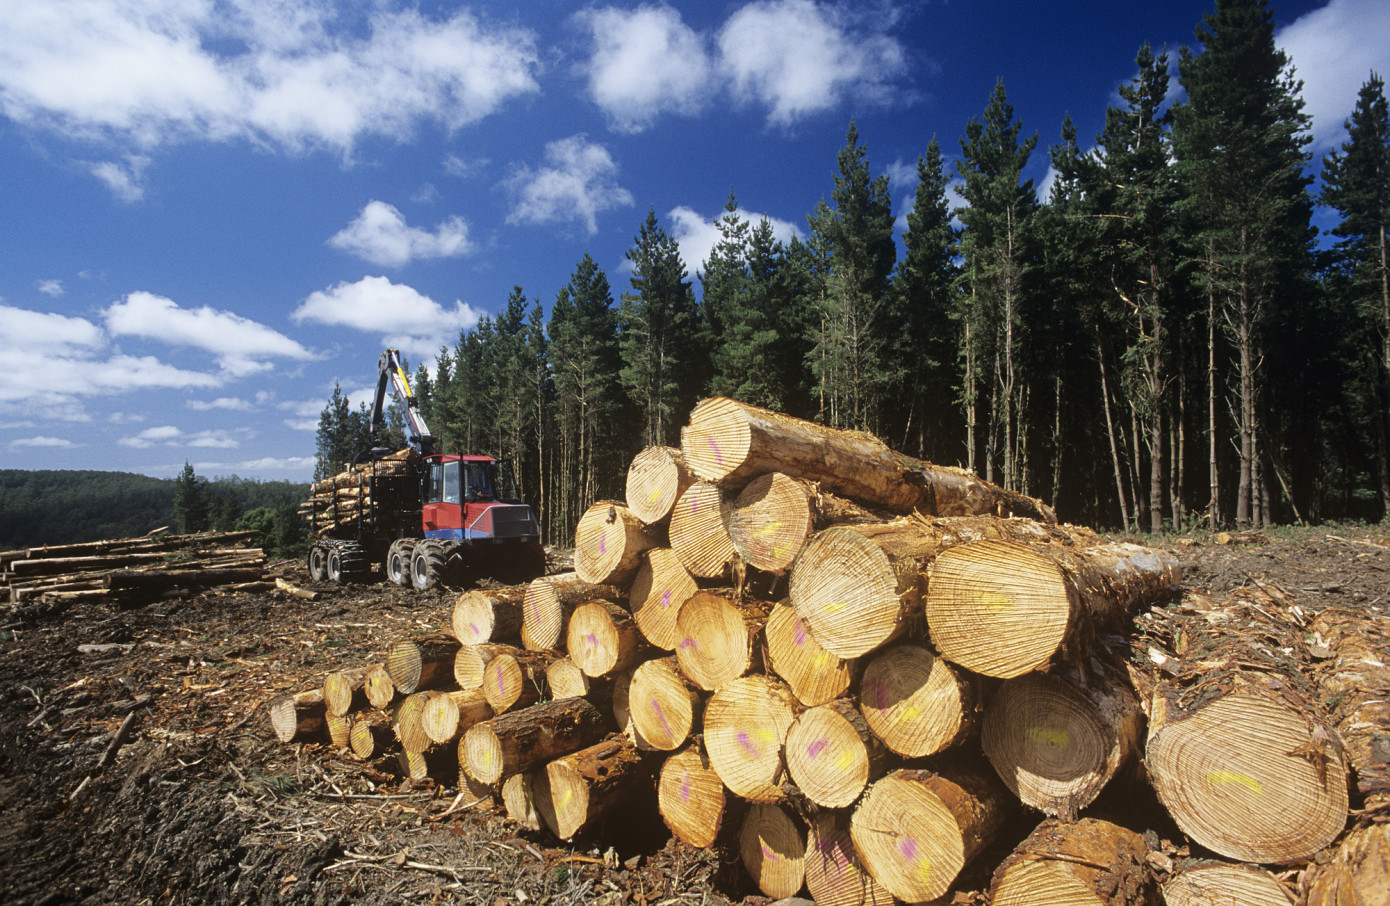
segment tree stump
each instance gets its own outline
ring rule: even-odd
[[[753,803],[746,812],[738,836],[740,854],[745,867],[761,891],[772,899],[781,899],[793,896],[801,889],[804,881],[806,845],[805,837],[792,815],[779,805],[771,803]]]
[[[841,659],[822,648],[790,605],[781,603],[772,609],[764,628],[764,641],[770,668],[788,684],[801,704],[811,707],[835,700],[848,692],[852,682],[854,661]]]
[[[1142,836],[1107,821],[1085,818],[1072,824],[1047,819],[1005,859],[996,870],[991,887],[991,903],[997,906],[1033,906],[1044,903],[1084,906],[1157,906],[1158,898],[1145,861],[1150,851]]]
[[[605,815],[625,805],[634,791],[649,782],[650,771],[630,739],[618,735],[551,761],[533,783],[536,806],[546,826],[562,840],[569,840]]]
[[[634,579],[628,598],[633,616],[644,637],[653,645],[667,651],[674,651],[679,641],[676,622],[680,607],[698,591],[698,587],[674,552],[666,548],[654,548],[648,552]]]
[[[899,644],[885,650],[868,661],[860,684],[859,705],[869,729],[892,751],[905,757],[914,758],[936,754],[971,737],[978,723],[977,696],[973,682],[921,645]]]
[[[711,764],[726,786],[737,795],[754,802],[775,802],[783,797],[780,781],[783,770],[782,750],[786,734],[796,716],[798,707],[790,690],[781,680],[762,675],[750,675],[732,681],[713,694],[706,704],[703,723],[705,747]]]
[[[626,478],[625,497],[632,512],[646,525],[656,525],[668,517],[677,499],[696,478],[685,466],[678,448],[663,446],[648,446],[639,452],[630,463]]]
[[[718,836],[723,825],[728,804],[723,783],[711,765],[699,741],[694,742],[667,758],[660,771],[658,786],[658,808],[665,823],[675,836],[691,846],[701,849],[710,847]]]
[[[505,776],[529,770],[550,760],[592,744],[602,738],[611,728],[611,724],[593,704],[582,698],[570,698],[538,704],[497,716],[474,725],[461,738],[458,749],[459,761],[473,778],[487,784],[495,784]]]

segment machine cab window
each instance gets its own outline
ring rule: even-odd
[[[461,502],[460,464],[457,460],[445,462],[433,461],[427,473],[423,498],[425,503],[438,503],[457,504]]]

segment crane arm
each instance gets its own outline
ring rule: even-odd
[[[381,430],[384,420],[385,395],[388,384],[391,386],[402,413],[407,443],[423,456],[434,452],[435,440],[418,408],[418,402],[411,389],[397,350],[388,348],[379,359],[379,373],[372,411],[371,429],[374,436]]]

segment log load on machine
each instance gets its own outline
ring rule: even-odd
[[[407,446],[396,452],[379,446],[359,454],[344,472],[315,484],[307,509],[313,539],[306,562],[312,579],[343,582],[370,580],[379,564],[390,582],[419,589],[461,584],[467,577],[484,575],[522,583],[545,573],[545,553],[539,542],[539,525],[530,507],[522,502],[510,466],[490,456],[440,453],[412,392],[397,350],[388,349],[381,355],[371,420],[371,435],[378,436],[383,424],[387,387],[391,387],[401,412]]]

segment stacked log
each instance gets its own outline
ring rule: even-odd
[[[399,670],[386,677],[384,706],[421,713],[427,744],[411,742],[407,769],[448,752],[465,782],[492,790],[518,825],[570,840],[654,786],[657,810],[673,834],[689,845],[738,853],[750,881],[769,898],[809,893],[829,904],[948,901],[966,869],[973,884],[992,878],[992,902],[1157,903],[1159,884],[1173,903],[1228,875],[1253,891],[1274,877],[1254,864],[1296,866],[1319,860],[1303,877],[1330,903],[1387,850],[1375,824],[1345,834],[1352,804],[1380,815],[1385,723],[1384,637],[1337,614],[1312,625],[1296,617],[1260,621],[1259,613],[1290,610],[1277,600],[1159,609],[1181,578],[1175,561],[1143,546],[1107,542],[1085,527],[1059,525],[1046,505],[963,474],[899,456],[868,435],[827,429],[722,399],[697,406],[676,450],[649,447],[628,470],[629,503],[605,500],[586,509],[576,532],[575,574],[461,596],[450,616],[452,658],[438,687]],[[1177,826],[1180,838],[1157,853],[1132,829],[1091,816],[1104,790],[1148,781]],[[367,710],[353,715],[352,735],[380,744],[380,718]],[[1222,638],[1229,625],[1260,627],[1256,658],[1249,638]],[[388,651],[415,651],[432,664],[418,638]],[[1206,860],[1200,865],[1170,858],[1190,851]],[[360,688],[371,698],[374,673],[366,671]],[[430,685],[424,699],[398,697]],[[1348,765],[1361,785],[1347,792]]]
[[[345,465],[343,471],[313,484],[310,497],[300,508],[315,535],[326,539],[350,531],[373,514],[400,513],[419,510],[419,471],[418,455],[410,446],[373,461]]]

